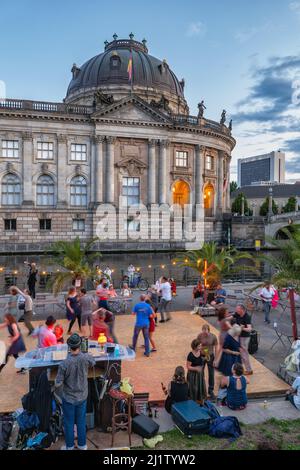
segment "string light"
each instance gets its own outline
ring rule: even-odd
[[[161,265],[161,268],[164,269],[165,269],[165,265]]]
[[[152,265],[148,265],[148,268],[151,269],[152,267]]]

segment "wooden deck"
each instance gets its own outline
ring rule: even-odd
[[[186,357],[190,350],[190,343],[200,332],[202,326],[206,321],[197,315],[192,315],[188,312],[175,312],[172,316],[172,321],[158,326],[155,333],[158,352],[152,354],[150,358],[144,357],[143,349],[139,347],[142,343],[142,335],[139,339],[135,361],[123,363],[122,370],[123,377],[131,377],[136,392],[150,392],[150,401],[160,403],[165,399],[161,387],[161,381],[167,386],[174,372],[176,366],[186,364]],[[4,368],[0,375],[0,413],[13,411],[21,406],[21,398],[28,390],[28,375],[17,374],[14,365],[14,359],[10,358],[8,365]],[[248,390],[249,397],[267,397],[281,395],[290,387],[254,358],[251,358],[254,374],[250,379]],[[121,344],[131,344],[134,321],[134,316],[129,316],[118,316],[116,320],[116,334]],[[22,323],[20,329],[24,332],[24,336],[28,350],[35,348],[36,340],[27,337],[26,329]],[[0,340],[6,340],[7,336],[6,330],[0,330]],[[58,322],[64,325],[65,332],[67,323],[65,320]],[[219,380],[217,376],[216,381],[216,390]],[[211,331],[218,334],[212,326]]]

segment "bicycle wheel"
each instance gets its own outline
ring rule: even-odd
[[[147,280],[143,279],[142,279],[138,282],[138,286],[137,286],[139,290],[145,291],[149,288],[149,284]]]

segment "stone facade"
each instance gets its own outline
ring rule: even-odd
[[[115,91],[113,103],[103,103],[99,106],[90,106],[90,93],[84,102],[82,93],[77,93],[73,103],[71,95],[64,103],[48,103],[19,100],[7,100],[0,103],[0,187],[1,195],[0,216],[1,240],[4,245],[12,243],[16,246],[46,245],[56,240],[71,239],[79,235],[83,241],[94,237],[97,224],[97,208],[102,204],[113,204],[118,210],[124,189],[124,178],[135,178],[139,196],[139,202],[148,207],[152,204],[174,204],[174,185],[179,181],[184,181],[189,189],[188,198],[194,213],[196,204],[203,205],[206,186],[212,188],[211,203],[205,219],[205,239],[219,239],[220,231],[220,221],[224,212],[230,212],[229,184],[225,187],[225,181],[229,182],[231,152],[236,143],[227,127],[202,118],[174,114],[169,110],[162,110],[145,100],[138,88],[123,96],[123,87],[119,94]],[[148,248],[172,245],[172,237],[167,241],[148,242]],[[186,159],[185,165],[178,165],[178,152],[183,152]],[[135,244],[125,240],[122,245],[128,249]],[[143,249],[147,249],[147,241],[138,245]],[[20,193],[13,197],[6,192]],[[16,228],[10,221],[16,219]],[[108,245],[115,242],[107,240]],[[48,227],[46,220],[51,221]]]

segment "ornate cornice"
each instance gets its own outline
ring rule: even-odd
[[[58,143],[67,143],[67,135],[63,134],[57,134],[57,139]]]
[[[107,136],[106,139],[107,143],[110,144],[115,144],[117,139],[115,136]]]
[[[95,135],[97,136],[93,136],[93,143],[98,144],[100,144],[104,142],[105,140],[105,136]]]
[[[156,139],[149,139],[148,142],[149,147],[154,147],[158,144],[158,140]]]
[[[22,137],[23,141],[31,141],[33,140],[33,136],[32,132],[28,131],[24,131],[26,132],[22,132]]]
[[[170,144],[170,140],[160,140],[159,143],[160,147],[163,148],[169,148]]]

